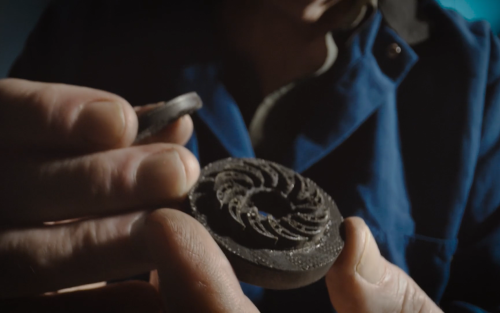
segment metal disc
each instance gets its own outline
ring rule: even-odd
[[[236,159],[230,158],[213,163],[203,168],[199,180],[188,194],[188,212],[204,225],[224,252],[231,263],[237,276],[241,281],[271,289],[289,289],[301,287],[312,283],[323,277],[341,252],[344,243],[339,233],[339,227],[343,219],[331,197],[309,179],[303,177],[292,170],[275,163],[258,159]]]

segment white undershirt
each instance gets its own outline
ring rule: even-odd
[[[249,131],[251,142],[254,147],[262,141],[264,137],[264,126],[266,123],[270,111],[278,101],[281,98],[296,86],[301,80],[291,83],[282,87],[265,97],[262,103],[258,106],[249,126]],[[338,56],[338,48],[330,31],[325,37],[327,49],[327,56],[324,63],[312,76],[307,78],[317,77],[328,71],[334,64]]]

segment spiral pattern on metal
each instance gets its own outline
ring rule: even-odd
[[[256,249],[296,249],[315,244],[329,226],[330,219],[330,210],[325,203],[325,194],[310,180],[301,176],[293,171],[275,163],[257,159],[227,159],[222,162],[217,162],[205,168],[198,183],[190,193],[189,198],[192,209],[205,216],[212,228],[222,235],[226,235],[244,246]]]

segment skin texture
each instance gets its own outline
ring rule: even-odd
[[[345,219],[345,225],[346,243],[343,251],[326,276],[326,281],[331,301],[338,312],[357,312],[361,313],[378,312],[398,312],[402,313],[421,312],[442,312],[440,308],[431,300],[409,276],[400,269],[383,258],[369,229],[362,219],[356,217]]]
[[[0,269],[1,273],[0,294],[1,298],[52,291],[72,286],[134,275],[154,268],[143,245],[133,238],[132,232],[135,221],[145,214],[143,210],[164,205],[175,206],[184,196],[198,177],[199,167],[195,157],[180,145],[187,141],[192,131],[192,121],[186,116],[158,135],[156,144],[131,146],[137,131],[137,118],[134,110],[125,100],[106,92],[73,86],[38,83],[12,79],[0,81],[0,98],[2,149],[0,156],[0,166],[3,174],[0,180],[0,198],[3,204],[0,213]],[[91,141],[97,128],[102,135],[98,140]],[[87,105],[95,101],[111,103],[100,106]],[[164,144],[162,138],[167,138],[169,142]]]

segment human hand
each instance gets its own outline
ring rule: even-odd
[[[171,212],[166,210],[153,212],[149,219],[149,244],[153,259],[157,260],[161,295],[168,312],[257,312],[256,308],[242,293],[235,276],[226,258],[205,229],[193,219],[180,212]],[[362,219],[354,217],[344,220],[346,240],[344,249],[326,276],[326,281],[332,304],[338,313],[391,312],[443,312],[406,273],[383,258],[369,229]],[[173,259],[168,251],[179,251]]]
[[[257,312],[257,309],[243,293],[228,260],[203,226],[194,219],[182,212],[168,209],[162,209],[154,212],[140,222],[141,236],[149,248],[150,256],[158,270],[158,274],[153,277],[153,285],[137,282],[105,287],[93,290],[40,298],[31,303],[31,307],[42,308],[50,308],[50,312],[64,312],[59,310],[61,301],[65,304],[64,308],[73,312],[160,312],[162,308],[169,312]],[[332,304],[339,313],[348,312],[443,312],[427,296],[407,274],[381,257],[377,246],[366,224],[360,218],[348,218],[345,220],[346,242],[343,251],[326,276],[326,281]],[[153,286],[159,287],[159,293]]]
[[[198,163],[192,154],[181,146],[188,140],[192,131],[192,122],[189,117],[184,117],[153,138],[149,138],[148,142],[170,142],[144,145],[133,145],[137,130],[137,116],[132,107],[118,96],[105,92],[86,88],[57,84],[46,84],[14,79],[0,80],[0,237],[0,298],[37,294],[83,284],[132,276],[156,268],[148,256],[147,248],[136,239],[133,225],[145,214],[142,210],[163,205],[174,205],[183,198],[197,178],[199,171]],[[47,223],[61,220],[74,220],[69,223]]]
[[[381,256],[379,249],[368,227],[361,218],[347,218],[344,222],[346,239],[344,249],[326,276],[326,282],[332,304],[339,313],[352,312],[366,313],[371,312],[399,312],[403,313],[420,312],[443,312],[407,274]]]
[[[149,244],[153,259],[157,260],[161,297],[169,312],[256,312],[256,308],[242,293],[235,276],[226,258],[205,229],[193,219],[181,213],[164,210],[153,213],[149,218]],[[369,229],[362,219],[355,217],[344,220],[346,239],[344,249],[326,276],[326,281],[332,304],[338,313],[389,312],[443,312],[406,273],[383,258]],[[179,251],[173,259],[168,252],[173,250]]]
[[[171,209],[160,209],[137,220],[134,226],[134,239],[141,242],[146,251],[141,251],[157,270],[152,277],[151,285],[145,282],[130,282],[111,284],[104,287],[25,298],[4,300],[5,312],[86,312],[138,312],[142,313],[165,312],[242,312],[259,312],[243,292],[228,260],[205,228],[192,217],[180,211]]]

